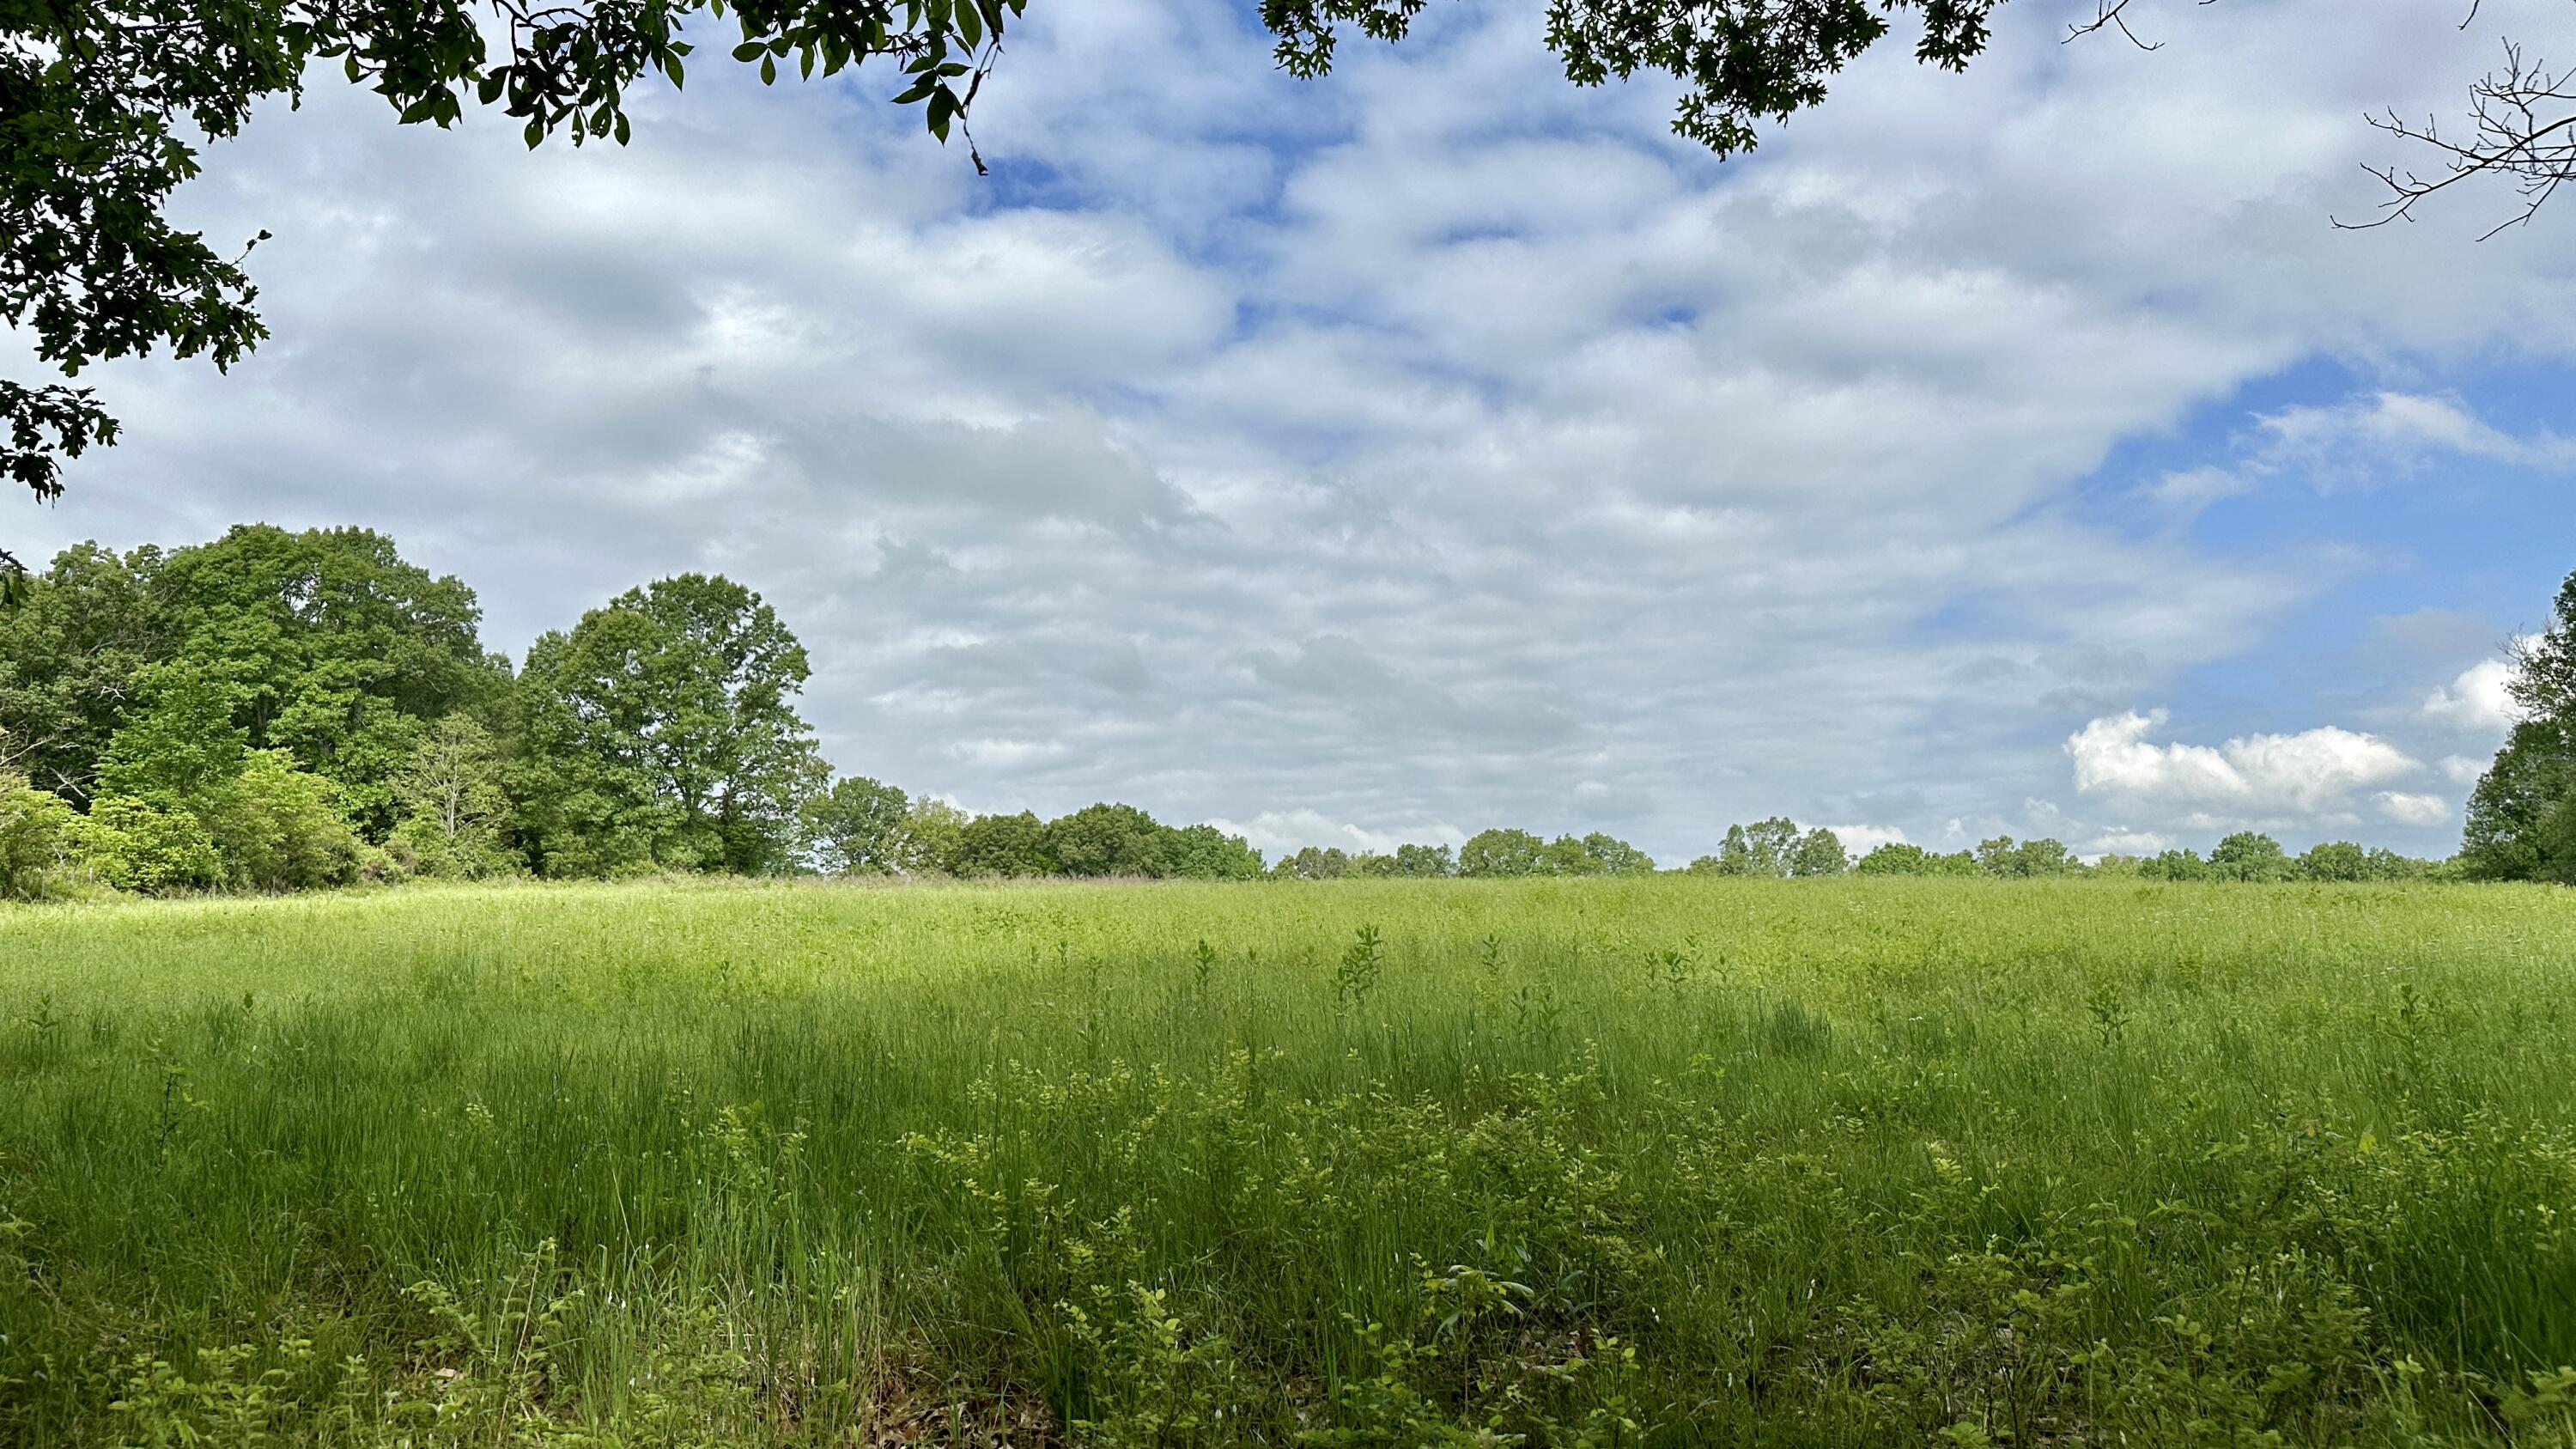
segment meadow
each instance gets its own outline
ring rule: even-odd
[[[1742,881],[1668,876],[1628,880],[1030,887],[526,886],[0,909],[0,1445],[1177,1445],[2576,1444],[2576,894],[2542,887],[2249,886],[1951,880]]]

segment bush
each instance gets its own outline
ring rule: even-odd
[[[68,805],[49,792],[33,788],[22,774],[0,771],[0,899],[27,900],[41,897],[62,860],[69,828],[78,818]]]
[[[69,834],[79,868],[115,889],[152,893],[212,887],[222,879],[223,861],[214,841],[195,815],[182,810],[167,810],[134,796],[110,796],[95,801],[88,815],[75,822]]]
[[[262,891],[289,890],[345,883],[355,878],[363,846],[338,805],[332,782],[297,769],[290,751],[274,749],[248,752],[240,773],[191,802],[221,856],[224,882],[236,888]]]

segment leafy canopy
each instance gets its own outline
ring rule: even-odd
[[[2555,597],[2550,624],[2536,637],[2516,643],[2512,650],[2515,669],[2511,693],[2523,716],[2468,799],[2462,856],[2464,869],[2475,878],[2545,880],[2576,885],[2576,572],[2571,572]]]
[[[395,824],[394,781],[426,721],[495,701],[507,675],[480,647],[476,595],[453,576],[436,576],[402,559],[390,538],[362,528],[289,530],[241,524],[213,542],[169,551],[146,547],[121,556],[89,543],[65,551],[29,587],[22,607],[0,612],[0,726],[27,743],[23,767],[36,784],[77,803],[91,799],[111,738],[164,683],[156,674],[180,663],[224,695],[224,728],[241,730],[246,748],[287,748],[302,768],[334,781],[345,804],[372,835]]]
[[[1990,38],[1986,19],[1998,0],[1608,0],[1550,0],[1546,43],[1561,56],[1568,79],[1586,87],[1647,72],[1661,72],[1684,82],[1673,129],[1724,156],[1754,148],[1762,120],[1783,121],[1825,99],[1827,78],[1885,36],[1894,10],[1919,10],[1924,30],[1915,50],[1919,60],[1956,71],[1982,52]],[[1290,73],[1311,78],[1329,70],[1344,26],[1388,43],[1404,38],[1426,0],[1264,0],[1263,22],[1277,36],[1276,59]]]
[[[899,848],[911,802],[902,789],[861,775],[843,778],[805,803],[801,813],[807,851],[817,868],[831,875],[890,874],[900,869]]]
[[[543,804],[521,821],[550,868],[570,874],[683,868],[753,874],[773,872],[793,851],[801,808],[829,774],[794,703],[811,671],[800,642],[758,594],[726,578],[691,573],[629,591],[585,616],[569,634],[549,633],[533,643],[517,689],[523,753],[518,792]]]

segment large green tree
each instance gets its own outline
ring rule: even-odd
[[[1045,850],[1060,874],[1081,877],[1120,876],[1158,878],[1174,873],[1168,829],[1143,810],[1123,804],[1095,803],[1047,823],[1044,833]]]
[[[1750,825],[1731,823],[1716,855],[1696,858],[1688,868],[1695,873],[1737,876],[1786,876],[1792,873],[1800,832],[1795,822],[1785,817],[1772,817]]]
[[[1048,849],[1046,827],[1032,811],[1015,814],[990,814],[975,817],[960,827],[949,870],[962,877],[1042,877],[1057,874],[1060,865]]]
[[[289,530],[244,524],[212,542],[167,552],[147,547],[121,556],[90,543],[64,551],[16,609],[0,611],[0,725],[31,745],[24,766],[37,783],[76,802],[91,799],[109,740],[144,708],[149,672],[174,668],[226,687],[230,721],[249,749],[285,748],[303,769],[332,781],[356,822],[379,839],[397,818],[392,783],[427,721],[496,701],[506,679],[505,667],[483,654],[478,639],[479,607],[469,587],[402,560],[391,539],[365,529]]]
[[[794,703],[810,673],[806,652],[774,611],[754,592],[726,578],[691,573],[632,590],[584,616],[569,633],[548,633],[532,645],[516,691],[521,751],[514,774],[521,829],[533,857],[554,874],[604,874],[659,869],[770,873],[792,864],[800,809],[829,775]]]
[[[2570,573],[2558,592],[2547,628],[2515,646],[2512,696],[2524,715],[2472,793],[2467,808],[2461,864],[2470,875],[2485,879],[2537,879],[2576,884],[2576,573]]]
[[[2576,885],[2576,720],[2553,717],[2521,721],[2469,796],[2460,864],[2472,878],[2492,880],[2544,880]]]
[[[1463,843],[1458,852],[1458,871],[1461,876],[1483,878],[1509,878],[1539,873],[1543,868],[1548,846],[1539,836],[1524,830],[1497,827],[1478,832]]]
[[[479,645],[480,608],[473,591],[453,576],[437,576],[401,558],[391,538],[359,527],[290,531],[268,525],[242,525],[212,543],[170,553],[153,579],[153,594],[172,622],[177,656],[239,686],[236,715],[253,749],[287,748],[302,767],[337,784],[342,803],[362,829],[380,838],[400,813],[394,786],[430,721],[491,706],[505,685],[505,669]]]
[[[142,673],[175,653],[176,629],[150,588],[164,558],[160,549],[145,547],[123,555],[87,542],[58,554],[49,571],[33,581],[16,608],[0,608],[0,728],[14,739],[18,765],[37,787],[84,806],[95,793],[96,771],[112,737],[142,700]]]
[[[1168,830],[1164,854],[1171,876],[1187,879],[1218,880],[1248,880],[1261,878],[1264,868],[1261,853],[1239,835],[1229,835],[1215,825],[1202,823]]]
[[[969,817],[962,808],[932,795],[916,795],[908,805],[891,844],[891,864],[896,871],[911,876],[957,874],[957,855]]]
[[[343,809],[337,784],[300,768],[290,750],[252,747],[249,731],[237,722],[246,685],[185,659],[142,671],[143,705],[113,736],[97,770],[98,795],[73,840],[90,872],[120,888],[151,890],[203,886],[266,891],[299,889],[345,882],[358,873],[366,853]]]
[[[628,94],[649,73],[681,86],[694,35],[723,35],[735,60],[757,66],[764,80],[876,63],[900,68],[892,87],[943,141],[961,128],[1026,0],[562,0],[56,0],[0,0],[0,320],[25,330],[53,379],[0,382],[0,469],[44,499],[60,494],[62,461],[116,440],[118,424],[77,377],[95,362],[163,350],[229,367],[266,337],[244,262],[257,237],[212,240],[169,219],[172,193],[201,170],[200,146],[238,135],[263,97],[299,95],[324,62],[382,96],[404,124],[454,125],[470,103],[499,109],[534,147],[550,137],[629,139]],[[1914,13],[1919,61],[1957,71],[1987,49],[1995,0],[1550,0],[1544,36],[1578,85],[1659,72],[1681,84],[1674,129],[1725,156],[1754,146],[1761,126],[1820,103],[1837,71],[1888,36],[1897,11]],[[2523,63],[2519,52],[2472,88],[2471,127],[2444,134],[2391,116],[2383,127],[2438,162],[2422,175],[2389,168],[2389,220],[2463,179],[2490,175],[2518,182],[2531,209],[2576,175],[2576,103],[2560,75]],[[1303,77],[1328,71],[1344,30],[1391,42],[1407,34],[1426,0],[1262,0],[1280,65]],[[2097,0],[2075,30],[2128,29],[2131,0]],[[0,577],[15,589],[17,560],[0,550]]]
[[[902,789],[861,775],[841,779],[806,802],[801,813],[805,846],[816,867],[830,875],[889,874],[900,869],[899,851],[911,801]]]

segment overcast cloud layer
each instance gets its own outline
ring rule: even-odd
[[[274,230],[254,259],[274,340],[233,375],[148,363],[102,374],[129,441],[77,470],[63,505],[6,519],[13,542],[192,542],[236,520],[370,524],[481,591],[491,644],[513,651],[631,583],[689,567],[730,572],[776,602],[815,658],[808,708],[837,764],[989,810],[1125,799],[1173,820],[1224,820],[1266,847],[1454,839],[1487,824],[1618,832],[1670,861],[1713,848],[1727,821],[1774,813],[1947,848],[2005,829],[2098,850],[2200,845],[2238,824],[2448,853],[2467,786],[2510,722],[2498,652],[2576,564],[2576,201],[2483,245],[2509,196],[2463,195],[2409,228],[2336,232],[2377,199],[2357,163],[2392,155],[2361,112],[2449,113],[2507,32],[2576,49],[2576,6],[2489,3],[2467,33],[2422,7],[2315,1],[2154,9],[2164,50],[2061,43],[2050,6],[2002,14],[1996,53],[1962,79],[1915,69],[1892,43],[1754,157],[1721,165],[1665,133],[1661,91],[1574,92],[1553,72],[1530,4],[1435,6],[1404,48],[1351,47],[1328,82],[1285,80],[1240,8],[1178,0],[1042,0],[977,112],[990,181],[880,105],[885,79],[760,89],[707,45],[684,102],[647,101],[631,148],[530,153],[489,117],[439,136],[329,82],[217,153],[186,207],[217,238]]]

